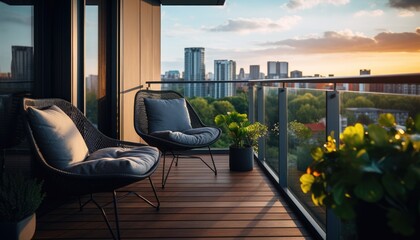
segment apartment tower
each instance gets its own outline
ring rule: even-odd
[[[236,80],[236,62],[231,60],[215,60],[214,63],[214,80],[217,81],[232,81]],[[233,83],[217,83],[213,85],[214,87],[212,90],[212,96],[216,99],[217,99],[229,96],[233,96],[235,92],[234,85]]]
[[[185,48],[184,81],[205,81],[205,49],[201,47],[197,47],[195,48]],[[185,85],[184,95],[187,97],[191,97],[196,96],[203,97],[207,96],[207,92],[204,84],[194,84],[190,83]]]

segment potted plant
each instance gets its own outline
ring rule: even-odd
[[[35,211],[40,205],[45,195],[42,191],[42,182],[38,182],[33,179],[26,178],[21,174],[14,174],[4,173],[0,180],[0,236],[5,239],[31,239],[35,233],[36,219]]]
[[[327,206],[342,220],[352,220],[356,223],[359,239],[420,239],[420,114],[415,121],[411,118],[407,119],[405,127],[397,127],[393,114],[382,114],[379,118],[378,124],[371,124],[367,127],[359,124],[345,128],[340,137],[340,143],[338,148],[332,135],[328,137],[327,143],[322,147],[318,147],[312,151],[313,162],[308,168],[306,174],[301,175],[301,188],[304,193],[311,193],[314,204]]]
[[[236,171],[249,171],[253,169],[253,150],[257,151],[258,143],[258,139],[266,135],[267,133],[267,126],[257,122],[251,124],[248,119],[246,114],[242,114],[234,111],[226,114],[220,114],[215,117],[215,123],[227,132],[228,136],[232,142],[229,148],[229,165],[231,170]]]

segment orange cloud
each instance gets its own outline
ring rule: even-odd
[[[352,52],[420,52],[420,27],[414,32],[404,32],[400,33],[384,32],[380,33],[372,38],[361,35],[354,34],[348,31],[342,32],[335,32],[333,31],[325,32],[323,36],[318,38],[296,39],[290,39],[262,44],[265,46],[272,46],[279,49],[284,53],[329,53]]]

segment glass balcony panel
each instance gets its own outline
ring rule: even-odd
[[[326,208],[315,206],[312,202],[310,194],[304,194],[301,189],[299,178],[306,170],[308,166],[312,161],[311,150],[315,147],[322,145],[325,141],[326,122],[325,118],[326,114],[326,95],[325,91],[318,90],[296,89],[288,89],[288,127],[287,131],[288,137],[288,145],[287,164],[288,168],[287,176],[288,188],[297,198],[307,211],[322,228],[325,232],[326,220]]]
[[[278,88],[272,87],[265,87],[264,89],[265,113],[264,124],[266,124],[268,128],[268,135],[264,138],[265,144],[265,150],[264,148],[265,157],[264,158],[267,164],[275,171],[278,176],[279,172],[279,148],[278,125],[279,121],[278,116],[279,116],[278,111]]]
[[[420,111],[420,107],[418,103],[420,102],[420,95],[408,95],[396,94],[378,93],[356,92],[342,92],[340,95],[340,113],[341,131],[347,126],[356,124],[354,123],[360,123],[367,125],[377,122],[380,114],[383,113],[390,113],[394,115],[398,125],[405,125],[405,121],[409,115],[414,118]]]

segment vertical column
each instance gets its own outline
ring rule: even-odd
[[[257,88],[257,116],[256,120],[264,125],[265,121],[265,103],[264,88],[262,85],[258,85]],[[258,141],[258,159],[261,161],[265,161],[265,139],[261,137]]]
[[[338,142],[340,131],[340,125],[339,102],[339,91],[329,91],[326,95],[326,120],[327,124],[326,129],[327,137],[332,132],[334,132],[334,137]],[[331,209],[327,209],[327,216],[326,233],[327,239],[340,239],[341,226],[340,221],[335,215]]]
[[[288,120],[287,107],[287,88],[278,88],[278,111],[279,117],[278,115],[279,123],[279,157],[278,161],[279,167],[279,183],[281,188],[287,188],[287,176],[288,172],[287,165],[287,153],[288,149],[287,136],[287,124]]]

